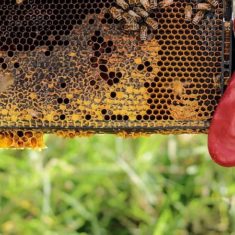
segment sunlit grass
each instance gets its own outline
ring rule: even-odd
[[[208,154],[206,143],[207,143],[207,135],[192,135],[168,136],[156,135],[134,139],[123,139],[110,135],[98,135],[90,138],[80,138],[69,140],[53,137],[47,137],[47,144],[48,148],[40,152],[27,150],[21,151],[1,150],[0,167],[0,233],[5,234],[46,234],[113,235],[139,235],[212,234],[234,234],[235,210],[234,212],[235,197],[234,170],[221,168],[212,162]]]

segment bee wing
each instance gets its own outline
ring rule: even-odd
[[[145,22],[146,22],[147,26],[148,25],[155,30],[158,28],[158,22],[153,19],[149,17],[148,17]]]
[[[123,19],[122,18],[122,16],[123,10],[119,9],[115,7],[112,7],[110,10],[110,12],[113,18],[119,20]]]
[[[151,9],[149,0],[140,0],[141,5],[143,6],[146,11],[152,10]]]
[[[159,6],[163,8],[163,7],[167,7],[173,4],[174,2],[174,0],[163,0],[163,1],[159,3]]]
[[[193,24],[198,24],[203,18],[205,14],[205,12],[203,11],[198,11],[193,19]]]
[[[150,6],[151,10],[156,9],[158,6],[158,0],[149,0],[150,2]]]
[[[134,22],[135,21],[137,21],[141,20],[141,16],[140,16],[135,12],[133,10],[129,10],[128,12],[131,17],[133,17]]]
[[[117,5],[118,5],[125,10],[127,10],[129,7],[128,3],[124,0],[116,0]]]
[[[135,7],[134,10],[136,13],[142,17],[147,18],[149,15],[149,13],[143,9],[139,7]]]
[[[139,24],[138,24],[135,22],[129,22],[124,25],[124,30],[129,31],[135,31],[139,30],[139,26],[140,28]]]
[[[192,15],[192,6],[191,5],[187,5],[185,8],[185,15],[186,21],[191,21]]]

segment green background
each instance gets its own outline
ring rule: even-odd
[[[169,136],[156,135],[134,139],[124,139],[109,135],[99,135],[89,138],[79,138],[68,140],[52,136],[46,137],[47,149],[40,152],[27,150],[0,150],[0,234],[39,235],[76,235],[130,235],[176,235],[193,234],[198,235],[235,234],[235,170],[223,168],[212,162],[207,151],[207,135],[191,135]]]

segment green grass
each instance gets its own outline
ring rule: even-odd
[[[208,154],[205,135],[162,136],[158,135],[134,139],[123,139],[110,135],[101,135],[88,138],[78,138],[71,141],[53,137],[47,137],[47,149],[41,152],[25,150],[24,151],[0,150],[0,234],[32,235],[89,235],[184,235],[188,234],[203,235],[212,235],[221,234],[226,235],[235,234],[235,170],[227,169],[218,166],[212,162]]]

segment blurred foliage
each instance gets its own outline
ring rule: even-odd
[[[89,235],[180,235],[193,234],[198,235],[235,234],[235,173],[233,169],[226,169],[218,166],[212,162],[208,154],[205,135],[195,135],[167,136],[155,135],[151,137],[143,137],[135,139],[123,139],[110,135],[101,135],[88,138],[80,138],[69,140],[53,137],[47,137],[47,149],[40,152],[27,150],[20,151],[8,150],[0,150],[0,234],[39,235]]]

